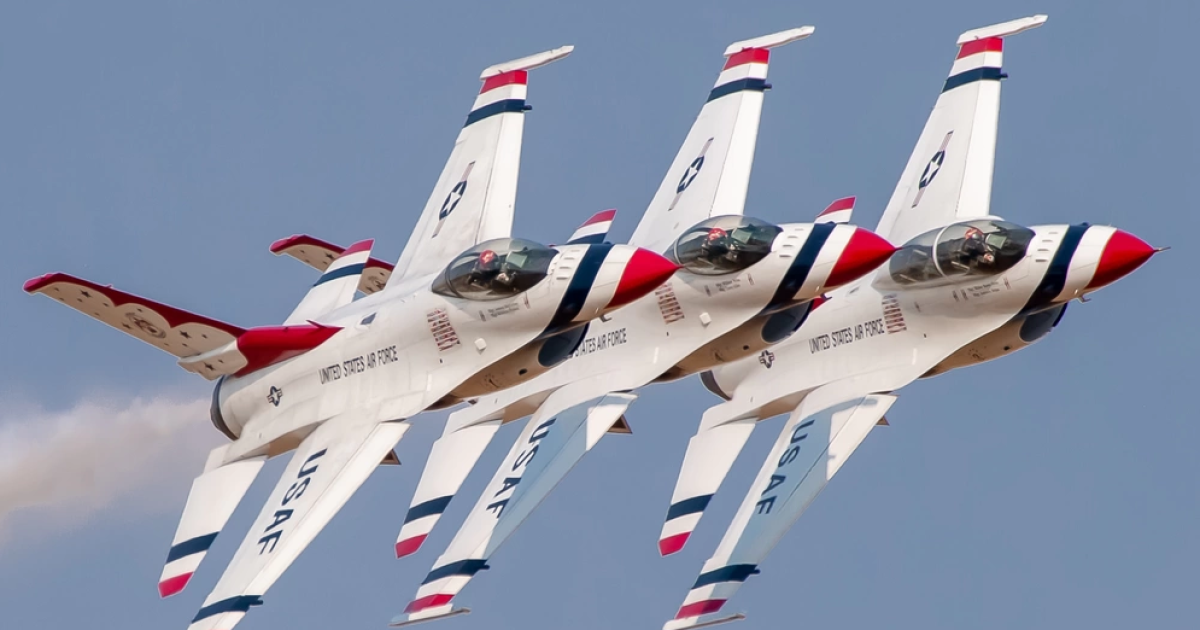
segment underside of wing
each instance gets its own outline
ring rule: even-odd
[[[802,27],[730,45],[725,54],[727,60],[705,103],[630,240],[630,244],[664,253],[682,231],[714,215],[742,215],[746,197],[758,132],[764,91],[769,87],[766,81],[770,49],[806,37],[813,32],[812,27]]]
[[[747,578],[758,573],[758,565],[826,485],[895,401],[895,396],[883,394],[848,395],[847,388],[835,383],[811,393],[791,414],[713,557],[707,561],[673,620],[664,625],[665,629],[688,628],[720,621],[720,609]]]
[[[481,75],[483,85],[466,120],[448,160],[389,281],[389,286],[410,278],[424,276],[441,270],[457,254],[485,240],[510,236],[516,195],[526,102],[528,71],[567,56],[573,47],[567,46],[487,68]]]
[[[229,630],[240,621],[250,607],[260,605],[264,594],[325,526],[391,450],[409,426],[404,422],[378,422],[369,412],[355,412],[329,419],[304,440],[291,459],[282,476],[223,575],[193,620],[189,630]]]
[[[437,561],[403,614],[392,621],[396,625],[447,615],[453,611],[451,601],[479,570],[486,567],[487,560],[598,440],[622,419],[624,412],[637,396],[631,394],[611,393],[577,403],[572,390],[565,388],[552,394],[530,419],[446,551]]]
[[[324,273],[336,259],[344,253],[346,248],[306,235],[294,235],[277,241],[271,245],[270,251],[276,255],[286,255],[298,260],[320,272]],[[383,289],[391,275],[394,268],[394,264],[369,256],[362,270],[357,289],[367,295]]]

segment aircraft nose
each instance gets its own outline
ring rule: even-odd
[[[669,278],[680,266],[655,252],[637,247],[625,265],[615,291],[607,306],[610,309],[630,303],[650,293]]]
[[[1097,289],[1112,283],[1137,269],[1159,250],[1151,246],[1139,238],[1121,230],[1115,230],[1105,246],[1098,261],[1094,275],[1085,290]]]
[[[876,268],[889,258],[897,250],[887,240],[866,229],[856,227],[853,233],[834,266],[825,284],[826,288],[831,289],[848,283],[859,278]]]

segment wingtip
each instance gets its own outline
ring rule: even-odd
[[[686,544],[690,536],[691,532],[685,532],[660,539],[658,544],[660,556],[665,557],[681,551]]]
[[[397,559],[411,555],[420,549],[428,534],[422,534],[399,541],[395,544],[395,553]]]
[[[158,585],[158,590],[160,598],[164,599],[179,593],[185,588],[194,573],[185,573],[161,581]]]
[[[36,292],[40,289],[51,283],[57,276],[62,275],[57,272],[52,272],[27,280],[23,285],[23,290],[26,292],[31,294]]]

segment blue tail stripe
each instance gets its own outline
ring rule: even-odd
[[[953,75],[946,79],[942,92],[942,94],[958,87],[982,80],[999,80],[1003,78],[1003,74],[1001,68],[995,67],[980,67]]]
[[[365,263],[358,263],[345,266],[323,274],[313,286],[317,286],[333,280],[353,275],[361,275],[365,267]]]
[[[706,102],[710,102],[728,95],[743,91],[763,91],[769,88],[764,78],[746,78],[737,80],[715,87],[711,90]]]
[[[504,113],[518,113],[526,111],[526,103],[524,99],[507,99],[495,102],[472,111],[468,116],[464,125],[466,127],[492,116]]]

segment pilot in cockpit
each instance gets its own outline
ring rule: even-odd
[[[736,265],[738,258],[738,248],[737,244],[727,231],[719,227],[712,227],[709,231],[701,245],[702,257],[716,264],[722,259],[732,264]]]
[[[960,246],[960,260],[962,264],[971,269],[985,269],[992,266],[995,261],[995,253],[986,240],[985,234],[977,227],[969,226],[965,233]]]
[[[486,248],[478,255],[469,283],[483,290],[492,290],[496,288],[506,288],[512,285],[512,274],[505,269],[495,251]]]

